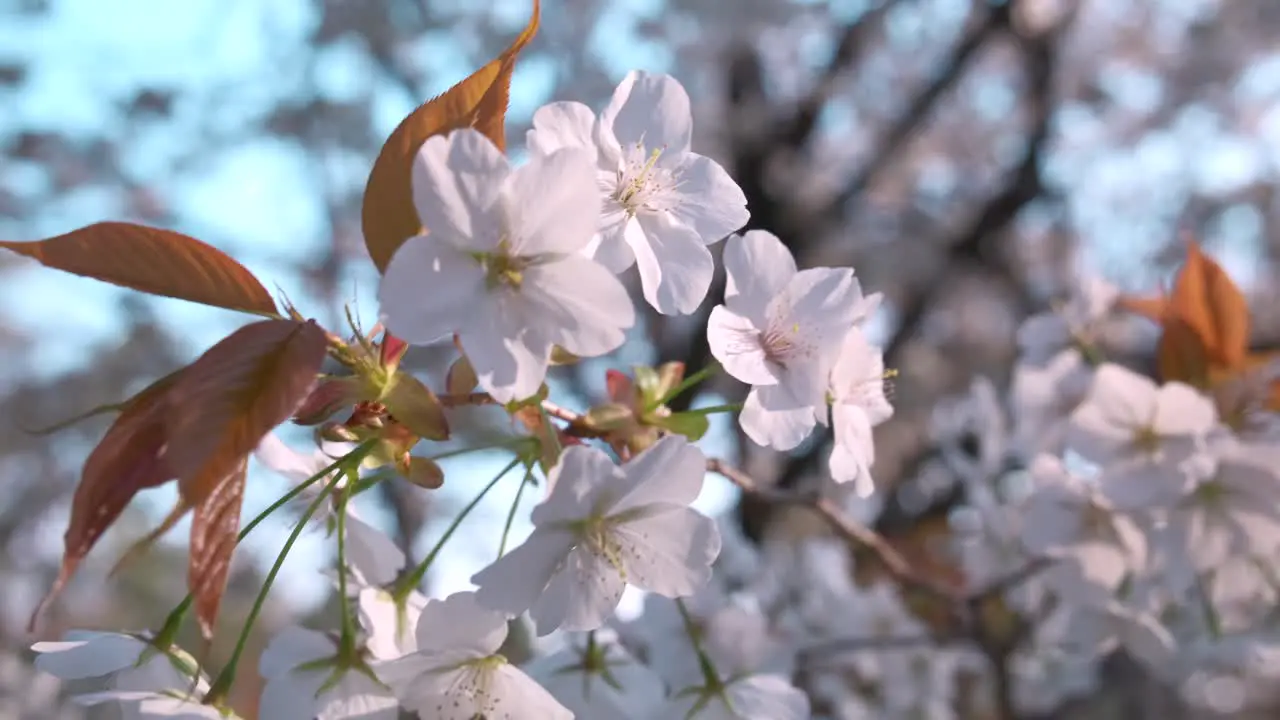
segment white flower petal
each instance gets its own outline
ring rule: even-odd
[[[534,256],[546,253],[578,253],[587,246],[598,227],[601,206],[594,152],[585,149],[565,148],[544,156],[536,156],[511,174],[502,197],[507,219],[511,253],[520,256]]]
[[[605,452],[597,448],[583,445],[575,445],[564,449],[559,459],[548,475],[549,490],[546,499],[532,510],[531,522],[536,526],[579,519],[590,513],[604,488],[624,489],[626,481],[623,470],[609,458]]]
[[[566,531],[538,526],[524,542],[472,576],[470,581],[477,586],[476,600],[482,606],[516,616],[532,607],[546,589],[554,574],[570,552],[575,542],[574,537]]]
[[[740,236],[732,236],[726,241],[723,257],[727,278],[724,304],[736,313],[750,319],[755,325],[763,325],[768,303],[783,291],[797,272],[795,262],[790,252],[776,236],[764,230],[752,230]]]
[[[791,450],[798,446],[811,434],[816,422],[814,407],[798,404],[787,390],[778,385],[754,386],[749,393],[739,416],[739,424],[750,439],[759,445],[782,451]]]
[[[318,701],[321,689],[328,678],[329,669],[310,671],[299,671],[289,670],[269,677],[260,696],[258,711],[259,717],[283,720],[313,720],[317,715]]]
[[[667,435],[634,457],[622,467],[625,477],[624,493],[608,509],[612,515],[655,503],[676,503],[684,505],[692,503],[700,494],[706,473],[706,460],[699,448],[678,435]]]
[[[569,555],[562,569],[553,576],[545,592],[533,606],[530,613],[536,624],[538,635],[543,636],[558,628],[568,631],[586,631],[598,629],[615,610],[625,588],[625,582],[616,568],[602,555],[594,553],[582,546],[577,546]]]
[[[1190,386],[1176,382],[1170,382],[1161,387],[1157,394],[1153,424],[1160,435],[1177,436],[1198,435],[1206,433],[1214,426],[1217,418],[1216,410],[1212,400]]]
[[[709,251],[699,237],[692,229],[663,213],[646,213],[637,217],[646,242],[633,244],[631,248],[635,256],[646,301],[661,313],[667,315],[688,314],[696,310],[705,297],[714,274],[714,262]]]
[[[532,127],[528,132],[526,138],[527,145],[532,152],[540,154],[549,154],[561,148],[586,148],[595,152],[596,145],[593,134],[596,118],[591,109],[581,103],[564,101],[550,103],[539,108],[532,116]]]
[[[115,633],[84,634],[83,639],[67,641],[34,643],[32,650],[39,654],[34,661],[37,669],[66,680],[72,680],[104,676],[133,665],[147,646],[143,642],[131,636]]]
[[[490,212],[510,171],[507,160],[491,141],[477,131],[467,128],[429,138],[424,142],[412,167],[412,184],[414,204],[419,218],[435,240],[449,243],[463,249],[478,251],[490,251],[496,246],[500,233],[496,215]]]
[[[380,530],[372,526],[355,516],[354,512],[349,508],[345,522],[346,530],[346,558],[348,565],[364,585],[384,586],[395,580],[399,572],[406,565],[406,557],[393,540]]]
[[[611,100],[601,116],[601,123],[609,127],[619,143],[626,145],[642,142],[649,148],[665,147],[664,155],[678,157],[687,152],[690,145],[692,122],[690,100],[683,86],[670,75],[657,75],[632,70],[616,88]]]
[[[275,433],[268,433],[260,442],[254,452],[256,459],[269,469],[285,477],[296,484],[305,481],[328,465],[328,463],[321,463],[315,455],[306,455],[295,450],[282,441]]]
[[[476,373],[480,386],[502,404],[527,398],[537,393],[545,379],[550,356],[550,344],[536,337],[538,347],[529,347],[530,335],[524,331],[527,326],[523,314],[514,307],[520,299],[504,297],[490,307],[488,312],[478,313],[474,324],[459,328],[459,339]]]
[[[594,357],[610,352],[621,346],[625,339],[625,329],[635,325],[635,312],[631,299],[622,283],[600,263],[581,256],[572,255],[555,262],[536,265],[524,271],[526,288],[521,295],[531,306],[529,311],[539,316],[547,329],[546,335],[550,341],[579,356]]]
[[[724,368],[729,375],[742,382],[757,386],[775,385],[778,381],[777,374],[767,359],[760,341],[760,331],[749,318],[734,312],[724,305],[714,307],[708,321],[707,333],[709,347],[713,356]]]
[[[408,239],[397,251],[387,267],[379,288],[380,317],[387,329],[411,344],[427,344],[472,324],[476,316],[476,305],[486,303],[485,273],[480,264],[456,248],[432,236],[419,236]]]
[[[507,619],[503,613],[488,609],[477,603],[476,592],[456,592],[443,600],[431,599],[423,609],[415,631],[419,652],[428,653],[450,651],[468,653],[478,658],[495,653],[505,640],[508,632]]]
[[[750,218],[744,193],[721,166],[709,158],[691,152],[679,172],[680,184],[678,188],[680,201],[671,211],[677,220],[691,228],[708,244],[721,239],[745,225]]]
[[[643,517],[619,525],[614,529],[615,537],[624,550],[620,553],[627,583],[640,588],[671,598],[690,596],[705,585],[711,577],[711,565],[719,553],[722,542],[715,522],[685,505],[649,505]]]
[[[869,468],[874,464],[875,452],[871,422],[866,412],[859,405],[837,404],[832,407],[832,422],[835,445],[828,465],[834,481],[840,483],[856,480],[869,475]]]
[[[388,592],[370,587],[361,589],[357,598],[358,617],[362,627],[368,634],[367,647],[374,659],[385,660],[400,657],[416,650],[415,630],[422,610],[428,599],[417,591],[411,592],[402,606],[398,606]]]
[[[335,655],[337,650],[333,642],[322,633],[292,624],[275,634],[259,657],[259,672],[265,679],[286,674],[303,664]]]
[[[628,213],[615,199],[605,199],[606,209],[601,218],[598,234],[588,247],[587,255],[616,275],[635,265],[636,257],[632,248],[646,242],[644,232],[636,218]]]

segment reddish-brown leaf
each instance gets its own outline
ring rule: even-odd
[[[157,381],[127,402],[118,417],[86,460],[79,483],[73,496],[70,519],[64,538],[65,549],[59,573],[54,583],[31,617],[32,629],[49,602],[53,600],[71,578],[82,560],[139,491],[165,483],[174,477],[165,460],[166,437],[164,419],[165,397],[180,376],[180,371]]]
[[[326,333],[314,323],[289,320],[266,320],[243,326],[212,347],[188,367],[166,396],[168,461],[179,481],[180,498],[189,507],[200,506],[225,478],[230,477],[270,430],[291,417],[313,389],[327,347]]]
[[[1201,335],[1189,324],[1176,315],[1166,319],[1162,334],[1157,346],[1157,371],[1161,379],[1166,382],[1175,381],[1182,382],[1197,388],[1204,388],[1208,387],[1210,368],[1210,356]]]
[[[1157,323],[1163,322],[1169,310],[1169,298],[1163,294],[1149,297],[1141,297],[1130,295],[1121,295],[1117,300],[1117,307],[1122,310],[1145,317]]]
[[[1250,327],[1249,310],[1243,294],[1222,268],[1202,252],[1197,242],[1189,241],[1187,247],[1187,258],[1177,278],[1170,300],[1169,312],[1182,320],[1201,337],[1210,360],[1232,368],[1242,362],[1247,352]]]
[[[212,638],[220,603],[225,590],[231,558],[236,545],[246,478],[247,461],[242,462],[232,474],[216,485],[214,489],[194,510],[190,538],[190,552],[188,572],[189,589],[194,601],[197,620],[202,636],[207,640]]]
[[[270,294],[248,269],[221,251],[192,237],[172,231],[124,222],[101,222],[37,242],[0,242],[1,247],[36,260],[48,267],[149,293],[247,312],[274,314],[277,308]]]
[[[504,125],[511,77],[517,55],[535,35],[539,24],[540,9],[538,0],[534,0],[531,20],[509,47],[495,59],[439,96],[423,104],[406,117],[387,139],[371,170],[364,194],[362,210],[362,227],[368,252],[379,272],[383,271],[400,245],[423,229],[413,204],[411,176],[412,161],[422,144],[430,137],[470,126],[484,134],[500,149],[505,148]]]

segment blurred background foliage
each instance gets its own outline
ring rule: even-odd
[[[878,429],[877,482],[896,491],[878,521],[882,531],[927,555],[925,535],[946,527],[946,501],[933,488],[928,418],[979,375],[1009,383],[1018,321],[1059,298],[1082,269],[1136,291],[1159,287],[1180,257],[1178,232],[1195,234],[1251,296],[1255,347],[1280,346],[1280,311],[1273,295],[1280,216],[1275,191],[1280,152],[1280,2],[1249,0],[547,0],[539,36],[521,57],[514,79],[508,133],[516,156],[532,110],[550,100],[575,99],[600,107],[629,68],[671,72],[694,97],[696,148],[724,163],[748,195],[752,227],[772,230],[790,246],[800,265],[853,265],[866,289],[887,295],[874,331],[897,369],[895,419]],[[358,214],[367,170],[382,141],[405,114],[494,56],[527,20],[527,0],[0,0],[0,239],[33,241],[101,219],[126,219],[178,229],[225,249],[330,328],[341,329],[343,305],[355,301],[371,323],[376,277],[364,253]],[[26,617],[55,572],[69,493],[85,454],[106,426],[101,418],[46,437],[23,432],[120,398],[189,359],[242,321],[229,313],[135,295],[42,269],[6,253],[0,266],[0,718],[55,718],[57,687],[30,675]],[[159,490],[119,525],[40,629],[49,638],[69,627],[153,628],[184,594],[184,529],[114,579],[105,574],[121,549],[152,526],[171,498]],[[378,498],[380,522],[411,551],[430,537],[469,487],[461,476],[436,495],[388,482]],[[637,346],[606,364],[682,360],[693,370],[706,363],[705,319],[722,289],[722,278],[694,318],[645,317]],[[787,455],[759,452],[724,425],[716,443],[758,478],[795,488],[813,480],[826,464],[821,439]],[[324,561],[323,542],[316,539],[297,577],[274,595],[258,636],[301,614],[325,613],[329,589],[312,577]],[[281,517],[238,559],[224,609],[226,627],[242,618],[289,523]],[[750,538],[801,536],[821,531],[812,518],[726,499]],[[558,388],[583,406],[604,393],[600,363],[562,370]],[[1137,320],[1117,329],[1113,352],[1143,366],[1154,329]],[[1110,705],[1119,718],[1174,713],[1138,687]],[[258,472],[246,513],[256,512],[282,491],[284,482]],[[740,400],[746,388],[717,380],[698,403]],[[248,665],[237,704],[250,716],[258,682]],[[406,361],[431,372],[440,358],[422,351]],[[970,451],[981,455],[982,433],[975,429]]]

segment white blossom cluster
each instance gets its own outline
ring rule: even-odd
[[[831,538],[766,540],[757,545],[691,507],[707,475],[707,457],[681,436],[670,434],[625,460],[592,443],[565,447],[546,475],[528,538],[473,575],[474,590],[434,599],[398,584],[408,560],[389,538],[347,509],[332,508],[324,524],[343,528],[346,566],[339,570],[359,638],[352,652],[335,631],[290,627],[276,635],[259,659],[262,719],[397,718],[403,709],[436,720],[582,718],[589,720],[951,718],[988,695],[993,679],[978,647],[943,636],[912,608],[905,590],[887,579],[859,584],[846,542]],[[483,391],[502,404],[523,401],[541,391],[555,346],[581,357],[603,356],[622,346],[637,314],[619,274],[636,265],[645,301],[662,314],[689,314],[704,301],[715,269],[709,246],[725,238],[726,299],[710,313],[707,341],[723,372],[751,387],[738,420],[752,442],[781,451],[796,449],[820,426],[830,426],[833,443],[822,489],[856,520],[885,502],[872,483],[873,427],[891,417],[882,356],[862,329],[881,297],[865,295],[850,268],[799,268],[783,243],[765,231],[733,235],[749,220],[743,194],[719,164],[690,150],[690,102],[671,76],[631,73],[599,115],[578,103],[551,103],[534,115],[529,162],[515,168],[483,135],[468,129],[430,138],[422,147],[412,175],[415,206],[429,232],[412,238],[393,256],[380,289],[382,323],[412,345],[456,337]],[[1261,415],[1228,428],[1209,397],[1181,383],[1161,384],[1087,353],[1091,328],[1113,309],[1114,290],[1089,281],[1065,308],[1027,321],[1019,337],[1024,352],[1007,402],[986,381],[934,419],[938,461],[964,494],[948,548],[967,585],[980,588],[1030,569],[1001,592],[1006,611],[1028,625],[1010,657],[1014,700],[1020,711],[1043,711],[1097,687],[1099,663],[1119,648],[1195,704],[1225,712],[1278,699],[1280,649],[1274,629],[1280,536],[1280,447]],[[77,697],[84,704],[114,702],[131,718],[224,718],[225,710],[201,702],[211,686],[190,656],[175,647],[157,648],[148,634],[72,633],[65,641],[36,643],[38,668],[65,679],[105,678],[102,689]],[[331,453],[298,453],[271,436],[257,451],[263,463],[300,483],[330,463]],[[516,666],[503,653],[512,621],[525,622],[560,648]],[[640,618],[621,623],[614,612],[626,586],[649,592]]]

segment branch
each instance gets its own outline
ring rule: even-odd
[[[1009,26],[1010,14],[1009,4],[992,7],[981,24],[965,36],[955,48],[951,56],[934,78],[914,99],[883,138],[875,143],[876,152],[862,168],[832,200],[826,212],[837,216],[844,206],[865,191],[879,173],[889,166],[907,141],[911,139],[930,113],[937,101],[957,82],[979,50],[997,32]]]

